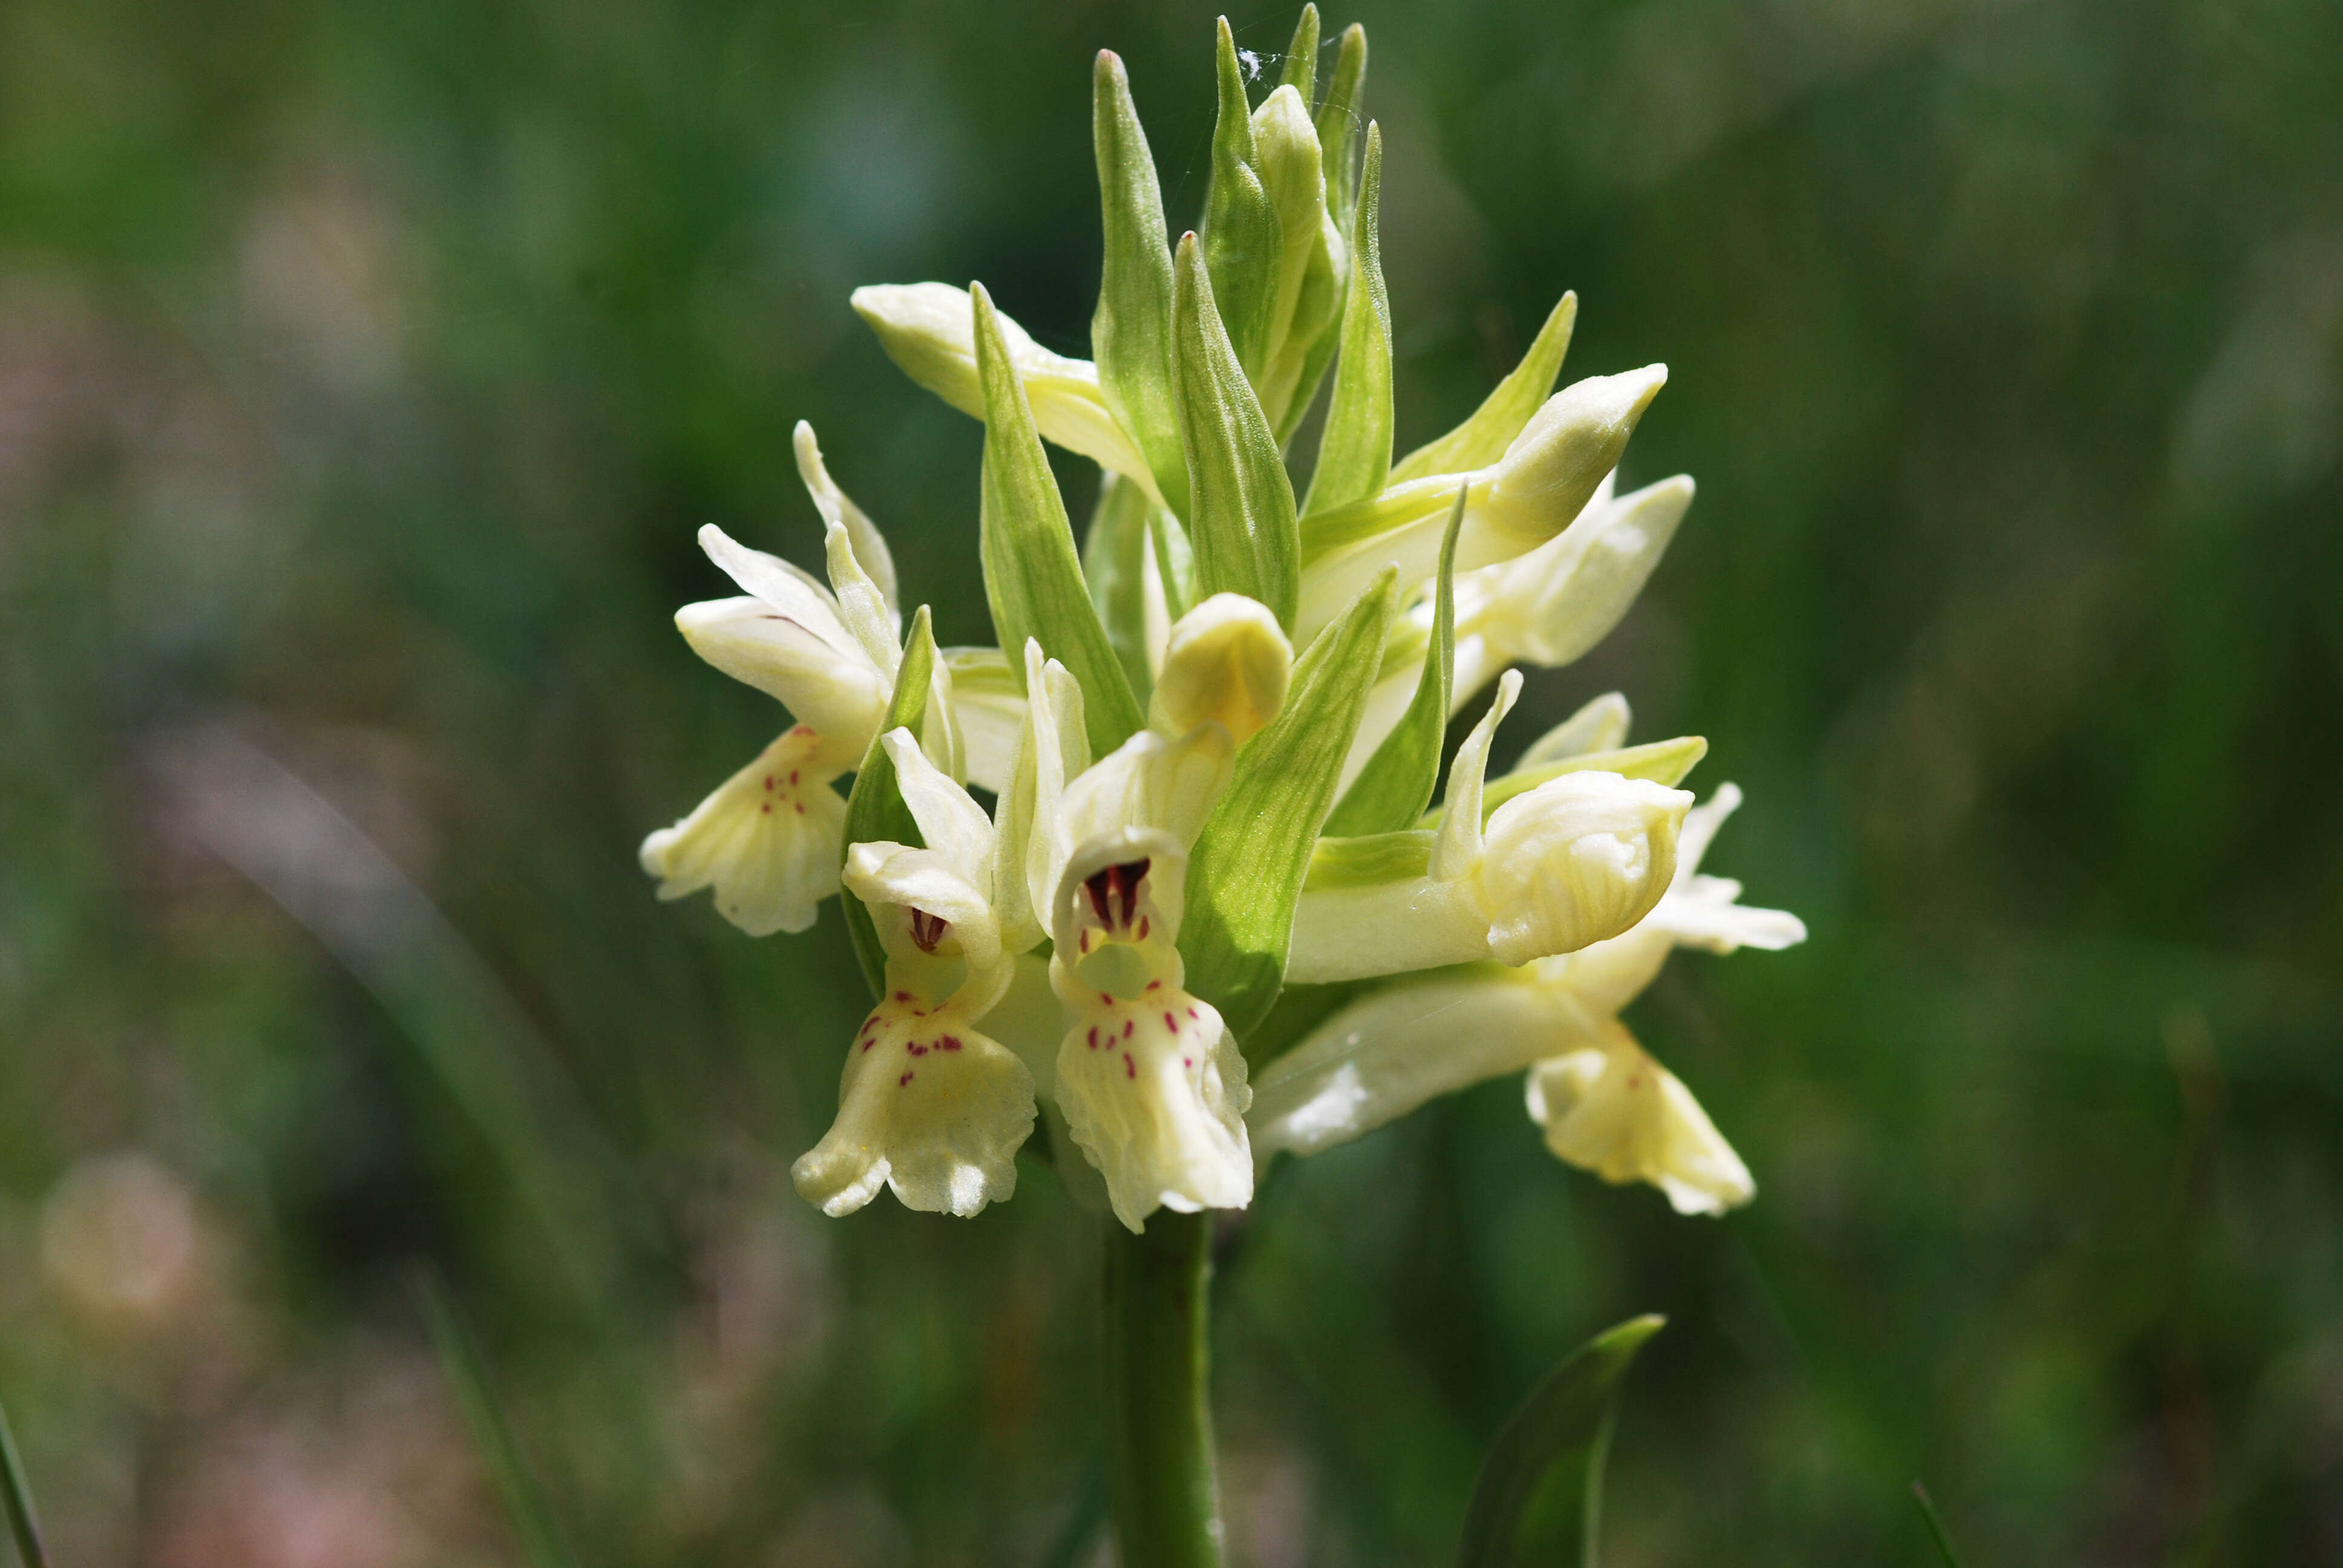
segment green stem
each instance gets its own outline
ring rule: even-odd
[[[1107,1221],[1101,1343],[1105,1397],[1107,1473],[1121,1568],[1220,1568],[1222,1555],[1209,1394],[1209,1294],[1212,1214],[1157,1211],[1139,1236]]]

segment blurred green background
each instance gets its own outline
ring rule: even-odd
[[[0,1376],[64,1564],[352,1568],[517,1560],[419,1326],[414,1261],[444,1273],[588,1564],[985,1564],[1093,1560],[1095,1230],[1042,1169],[978,1221],[807,1210],[785,1171],[826,1123],[861,992],[835,910],[802,940],[743,939],[707,905],[656,906],[633,850],[772,736],[774,706],[694,661],[669,622],[676,605],[730,591],[692,545],[699,523],[818,564],[787,432],[805,416],[950,642],[989,639],[974,583],[978,427],[904,381],[847,309],[858,282],[980,278],[1049,347],[1084,353],[1099,246],[1087,103],[1091,51],[1124,55],[1179,226],[1202,201],[1211,107],[1209,6],[249,1],[232,7],[15,0],[0,11]],[[1624,477],[1694,472],[1701,498],[1640,608],[1583,664],[1532,678],[1516,742],[1603,689],[1629,691],[1644,737],[1697,731],[1751,799],[1714,859],[1815,933],[1786,955],[1680,956],[1630,1018],[1749,1161],[1759,1201],[1714,1223],[1553,1163],[1503,1081],[1276,1178],[1230,1241],[1217,1308],[1224,1480],[1242,1565],[1436,1563],[1450,1553],[1480,1447],[1546,1365],[1594,1330],[1647,1309],[1672,1318],[1636,1369],[1614,1455],[1610,1563],[1928,1563],[1907,1483],[1926,1478],[1972,1564],[2343,1562],[2343,49],[2333,0],[1673,0],[1370,4],[1327,18],[1369,25],[1404,450],[1464,415],[1566,286],[1584,301],[1568,376],[1670,364]],[[1232,17],[1273,69],[1291,10]]]

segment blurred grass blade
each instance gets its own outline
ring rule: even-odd
[[[1095,1460],[1087,1466],[1065,1523],[1041,1561],[1039,1568],[1078,1568],[1095,1558],[1101,1531],[1108,1522],[1108,1482],[1104,1462]]]
[[[527,1469],[489,1385],[483,1359],[463,1329],[437,1279],[427,1271],[418,1273],[414,1283],[428,1332],[483,1461],[487,1463],[529,1568],[578,1568],[578,1562],[564,1541],[540,1488]]]
[[[1192,494],[1187,529],[1195,561],[1197,598],[1224,591],[1240,593],[1265,604],[1291,636],[1298,606],[1300,543],[1294,500],[1281,453],[1215,307],[1215,288],[1192,235],[1182,239],[1175,263],[1173,317],[1175,384]]]
[[[1435,592],[1434,623],[1413,697],[1401,719],[1361,771],[1322,829],[1326,835],[1346,837],[1378,834],[1413,828],[1428,806],[1437,783],[1443,739],[1450,714],[1454,656],[1454,559],[1465,508],[1465,493],[1460,490],[1443,541]]]
[[[616,1150],[559,1056],[480,951],[387,854],[330,801],[231,725],[196,729],[157,745],[151,762],[169,796],[170,819],[264,893],[317,940],[376,1001],[487,1144],[555,1261],[554,1272],[588,1321],[604,1325],[617,1299],[625,1257],[659,1247],[659,1224],[627,1160]]]
[[[1112,650],[1140,705],[1144,708],[1151,687],[1146,644],[1145,564],[1150,547],[1150,518],[1154,507],[1139,485],[1102,471],[1098,502],[1084,538],[1081,565],[1093,606]]]
[[[1316,62],[1321,38],[1321,17],[1315,4],[1304,4],[1289,46],[1280,77],[1280,85],[1295,86],[1306,106],[1315,96]]]
[[[1515,369],[1504,377],[1464,423],[1402,459],[1391,471],[1390,481],[1394,484],[1440,474],[1468,472],[1494,464],[1551,393],[1569,346],[1577,309],[1575,292],[1567,292],[1559,300]]]
[[[1021,651],[1030,637],[1071,671],[1084,689],[1086,721],[1094,755],[1106,755],[1143,725],[1145,719],[1090,598],[1067,514],[989,296],[980,284],[971,291],[977,357],[985,402],[986,431],[981,465],[980,547],[985,585],[1000,648]],[[1022,683],[1022,664],[1012,657],[1010,670]]]
[[[1928,1491],[1923,1483],[1916,1480],[1911,1484],[1914,1500],[1935,1543],[1948,1568],[1961,1568],[1960,1560],[1950,1540],[1948,1533]]]
[[[1353,22],[1342,35],[1336,64],[1325,95],[1315,115],[1314,126],[1322,146],[1328,210],[1339,214],[1350,214],[1354,188],[1353,156],[1367,57],[1366,35],[1363,26]]]
[[[1388,298],[1381,268],[1378,225],[1381,145],[1379,128],[1370,125],[1358,204],[1348,297],[1344,308],[1335,381],[1302,513],[1308,514],[1373,497],[1383,489],[1390,475],[1393,435],[1392,340]]]
[[[27,1480],[5,1405],[0,1403],[0,1502],[5,1502],[10,1530],[23,1568],[48,1568],[48,1559],[44,1547]]]
[[[1528,1399],[1499,1432],[1483,1462],[1469,1507],[1457,1561],[1459,1568],[1511,1568],[1527,1563],[1597,1568],[1602,1480],[1618,1383],[1640,1348],[1665,1322],[1660,1316],[1646,1314],[1599,1334],[1567,1358]],[[1537,1536],[1535,1552],[1524,1534]],[[1568,1490],[1556,1496],[1554,1483]]]
[[[1097,55],[1093,82],[1094,148],[1101,204],[1104,245],[1100,297],[1091,323],[1091,346],[1103,394],[1112,413],[1139,446],[1169,506],[1183,514],[1187,505],[1187,477],[1172,386],[1172,257],[1157,174],[1121,59],[1104,49]]]
[[[932,636],[930,608],[923,604],[912,618],[890,705],[858,770],[848,799],[844,849],[861,842],[890,841],[917,846],[925,843],[897,785],[894,767],[882,744],[883,736],[898,727],[920,732],[931,686],[931,673],[937,656]],[[884,993],[884,952],[868,909],[851,890],[841,890],[840,900],[848,929],[865,978],[874,999]]]
[[[1218,116],[1212,144],[1212,170],[1202,222],[1202,256],[1228,341],[1248,377],[1262,374],[1272,328],[1283,236],[1282,222],[1262,177],[1251,112],[1229,23],[1223,16],[1217,23]],[[1179,350],[1175,305],[1175,378]]]
[[[1239,750],[1231,784],[1213,807],[1192,853],[1186,885],[1188,910],[1180,942],[1191,990],[1212,1002],[1242,1041],[1266,1015],[1277,997],[1291,942],[1295,906],[1346,755],[1357,730],[1393,608],[1395,573],[1388,569],[1313,641],[1294,667],[1289,693],[1279,717]]]

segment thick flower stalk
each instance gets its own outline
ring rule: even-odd
[[[977,545],[996,647],[938,650],[923,608],[905,625],[889,548],[799,427],[799,469],[822,521],[827,582],[708,528],[700,543],[740,594],[685,608],[678,623],[701,658],[785,704],[794,720],[764,752],[642,852],[664,898],[712,886],[719,912],[752,934],[803,930],[834,891],[877,1003],[846,1046],[837,1119],[792,1171],[806,1199],[842,1216],[890,1188],[910,1208],[965,1216],[1014,1195],[1021,1156],[1051,1163],[1071,1197],[1110,1213],[1106,1334],[1109,1473],[1126,1568],[1219,1561],[1204,1371],[1207,1213],[1248,1206],[1266,1160],[1328,1147],[1493,1073],[1527,1070],[1530,1108],[1554,1153],[1608,1180],[1652,1181],[1682,1211],[1716,1212],[1750,1196],[1750,1175],[1682,1085],[1642,1051],[1617,1016],[1676,945],[1783,947],[1804,934],[1792,916],[1739,907],[1736,886],[1695,869],[1734,790],[1700,808],[1679,785],[1706,748],[1696,737],[1630,747],[1624,699],[1600,699],[1493,778],[1489,760],[1522,674],[1577,659],[1625,615],[1687,511],[1693,484],[1682,476],[1618,493],[1630,438],[1667,380],[1657,364],[1556,385],[1578,306],[1565,294],[1514,371],[1449,434],[1394,459],[1391,318],[1381,252],[1382,136],[1362,116],[1366,38],[1348,28],[1321,92],[1316,10],[1308,7],[1279,80],[1253,105],[1227,25],[1219,26],[1211,176],[1195,231],[1174,236],[1121,62],[1099,55],[1091,106],[1105,246],[1089,361],[1043,349],[976,285],[918,282],[859,288],[851,304],[912,380],[984,424]],[[1043,443],[1099,465],[1099,503],[1079,542]],[[1494,683],[1485,713],[1440,780],[1446,723]],[[1344,988],[1312,994],[1314,1030],[1282,1022],[1286,985]],[[1314,454],[1290,450],[1323,393]]]

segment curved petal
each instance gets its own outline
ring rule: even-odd
[[[858,649],[847,654],[807,626],[780,613],[761,597],[745,596],[687,605],[677,613],[676,624],[696,653],[713,667],[784,703],[794,717],[820,732],[834,744],[840,770],[856,766],[885,711],[890,686]]]
[[[1487,713],[1463,742],[1451,766],[1441,826],[1430,866],[1430,876],[1445,881],[1469,875],[1479,863],[1483,852],[1483,801],[1487,760],[1496,729],[1518,698],[1523,680],[1517,671],[1506,670],[1500,678],[1497,692]]]
[[[949,858],[933,850],[883,841],[854,844],[848,852],[843,883],[869,906],[893,906],[944,923],[949,929],[916,944],[900,921],[880,921],[881,940],[894,958],[909,958],[914,950],[932,954],[949,946],[961,953],[971,971],[990,967],[1001,956],[1001,933],[986,890],[970,881]]]
[[[930,849],[945,858],[971,886],[984,890],[988,900],[992,884],[996,838],[992,821],[962,787],[938,769],[928,759],[909,729],[899,728],[882,736],[882,743],[895,767],[898,786]]]
[[[900,615],[898,582],[892,557],[882,533],[830,477],[810,423],[800,419],[793,431],[793,447],[800,478],[826,524],[843,525],[850,537],[853,554],[869,573],[889,615]]]
[[[974,1029],[950,1006],[928,1011],[891,996],[871,1013],[849,1052],[841,1081],[840,1111],[827,1135],[792,1165],[792,1181],[801,1195],[834,1217],[862,1208],[886,1184],[909,1209],[970,1216],[1015,1192],[1015,1152],[1030,1134],[1036,1114],[1031,1074],[1015,1054]]]
[[[1675,873],[1677,831],[1694,799],[1690,793],[1606,771],[1567,773],[1505,803],[1492,816],[1479,881],[1491,917],[1489,949],[1499,960],[1512,964],[1578,949],[1622,933],[1645,916],[1665,893]]]
[[[819,902],[838,891],[846,805],[812,763],[823,748],[822,738],[802,725],[782,736],[677,824],[649,835],[640,849],[644,870],[660,879],[658,896],[669,900],[713,886],[718,912],[752,936],[801,931],[815,924]]]
[[[1679,1080],[1651,1058],[1621,1025],[1608,1023],[1600,1042],[1541,1063],[1530,1072],[1525,1091],[1530,1115],[1541,1124],[1552,1152],[1614,1183],[1644,1181],[1660,1188],[1679,1213],[1719,1214],[1750,1201],[1755,1189],[1746,1167]]]
[[[1063,1040],[1057,1060],[1056,1093],[1075,1142],[1103,1176],[1116,1217],[1135,1233],[1159,1206],[1181,1211],[1245,1206],[1252,1200],[1252,1167],[1242,1113],[1250,1101],[1243,1058],[1215,1010],[1177,987],[1158,983],[1131,1000],[1109,999],[1080,1014]]]
[[[772,555],[739,544],[714,524],[707,524],[699,530],[698,539],[705,554],[746,593],[765,600],[774,610],[801,624],[842,652],[860,652],[860,645],[840,618],[835,598],[829,589],[801,569]]]

